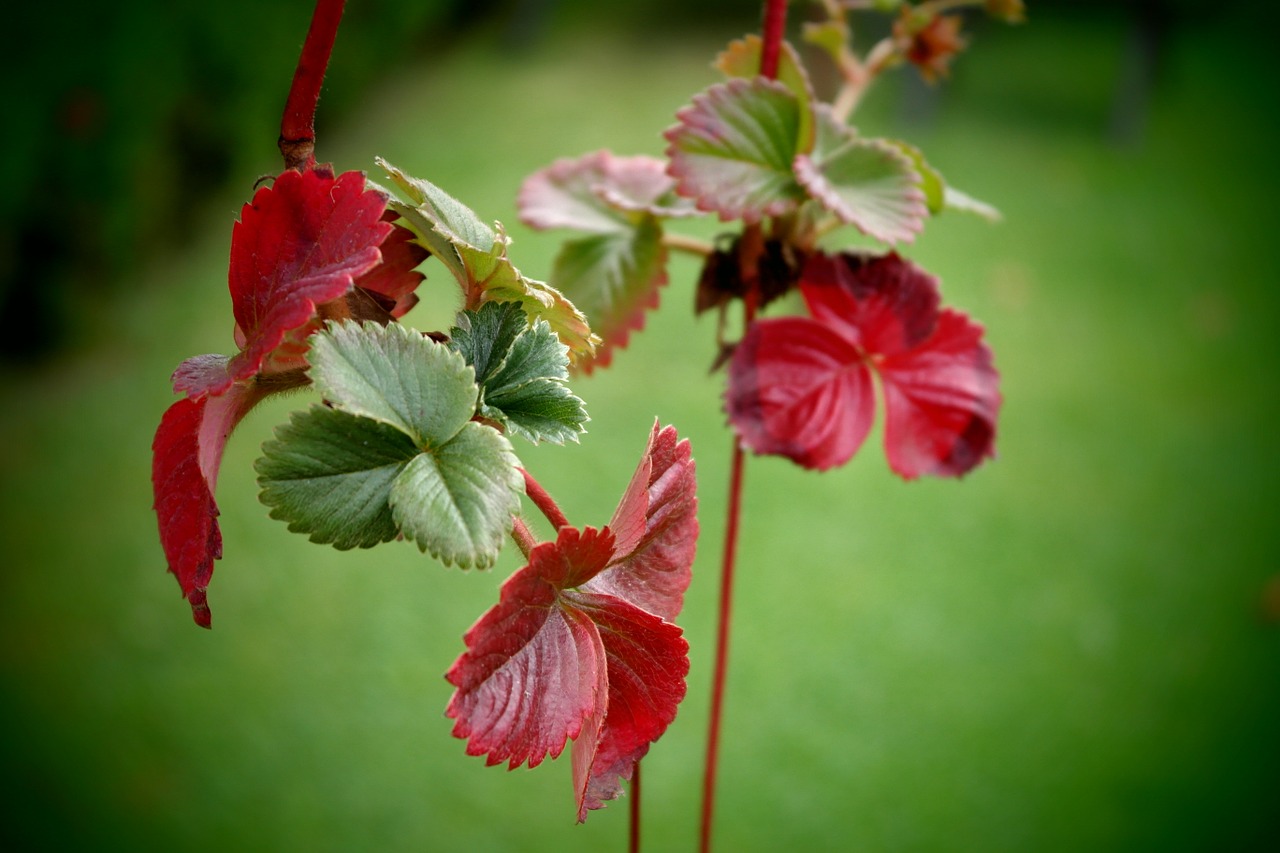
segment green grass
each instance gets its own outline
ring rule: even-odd
[[[1109,145],[1104,129],[1122,32],[1115,24],[1045,19],[1019,30],[983,29],[927,125],[896,119],[891,86],[875,94],[861,128],[912,138],[956,184],[1004,210],[1002,225],[946,215],[908,253],[943,279],[947,298],[987,325],[1006,393],[996,460],[960,482],[897,482],[873,442],[845,469],[818,476],[767,458],[750,462],[718,827],[719,850],[1004,850],[1257,849],[1280,811],[1280,626],[1261,617],[1263,588],[1280,570],[1273,520],[1278,494],[1274,213],[1276,127],[1259,107],[1267,66],[1212,27],[1175,35],[1142,146]],[[149,506],[149,440],[169,397],[165,377],[184,356],[231,347],[225,263],[231,220],[256,175],[248,175],[216,208],[198,245],[149,268],[127,300],[85,307],[85,344],[49,369],[6,377],[0,396],[0,757],[9,782],[0,837],[30,849],[285,850],[586,850],[623,847],[627,809],[618,803],[575,828],[566,762],[510,774],[465,756],[442,713],[450,691],[441,676],[516,559],[485,575],[442,569],[406,545],[342,554],[291,535],[256,502],[251,464],[258,447],[298,398],[258,410],[231,441],[219,487],[226,552],[210,590],[216,630],[196,630],[163,563]],[[532,53],[508,54],[484,40],[402,74],[321,146],[341,168],[369,167],[378,153],[512,227],[516,264],[537,277],[549,270],[555,239],[516,226],[512,199],[520,177],[554,158],[602,147],[656,155],[672,112],[714,76],[706,64],[728,33],[657,40],[565,31]],[[656,416],[692,438],[699,467],[704,535],[683,622],[694,651],[689,699],[645,764],[646,839],[652,851],[693,848],[728,451],[712,360],[712,319],[691,319],[693,265],[681,260],[651,325],[608,371],[576,385],[594,416],[581,447],[532,449],[524,460],[579,524],[606,521]],[[436,271],[422,295],[452,299],[445,275]],[[434,326],[449,308],[409,319]],[[261,172],[276,168],[265,143]]]

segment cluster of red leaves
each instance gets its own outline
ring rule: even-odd
[[[453,735],[468,739],[467,754],[487,756],[487,764],[535,765],[562,752],[568,738],[573,740],[572,767],[579,819],[620,794],[622,783],[673,719],[686,690],[688,646],[674,622],[690,580],[697,536],[695,467],[687,440],[679,441],[673,428],[654,425],[645,453],[609,524],[602,529],[560,526],[556,539],[533,547],[527,563],[503,584],[499,603],[480,618],[465,636],[467,649],[445,676],[457,688],[445,713],[456,721]]]
[[[229,277],[238,352],[235,356],[205,355],[186,360],[173,375],[174,391],[188,395],[165,411],[153,443],[153,488],[161,540],[170,571],[176,576],[198,624],[208,628],[212,620],[205,595],[215,560],[222,556],[214,492],[223,449],[233,429],[253,406],[269,394],[305,383],[307,337],[326,320],[348,317],[389,321],[402,315],[417,301],[413,293],[423,276],[413,270],[426,256],[407,231],[389,222],[384,197],[366,188],[363,173],[348,172],[336,177],[330,169],[320,167],[281,173],[271,186],[260,188],[232,229]]]
[[[845,463],[863,443],[873,423],[875,402],[873,373],[880,377],[886,411],[884,442],[890,467],[907,480],[925,474],[960,477],[992,454],[996,418],[1001,399],[991,353],[982,338],[982,328],[959,311],[941,308],[937,280],[894,253],[879,257],[814,253],[806,261],[798,284],[811,315],[755,321],[731,357],[726,403],[730,421],[745,445],[758,453],[782,455],[807,468],[825,470]]]

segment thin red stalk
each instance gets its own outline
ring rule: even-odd
[[[641,787],[641,762],[637,761],[634,766],[631,782],[630,803],[629,853],[639,853],[640,849]]]
[[[733,443],[717,627],[717,633],[704,779],[699,848],[702,853],[710,853],[713,826],[720,736],[731,624],[732,600],[740,522],[745,460],[743,449],[735,437]],[[766,0],[762,30],[761,75],[776,79],[786,20],[787,0]],[[740,247],[743,252],[739,259],[747,287],[744,302],[744,334],[754,321],[759,299],[757,265],[763,246],[760,225],[746,227]]]
[[[315,129],[314,123],[321,87],[344,10],[345,0],[317,0],[310,26],[300,56],[281,121],[281,129],[278,145],[284,159],[286,169],[307,169],[314,166]]]
[[[785,27],[787,5],[786,0],[767,0],[762,29],[762,37],[763,41],[760,74],[771,79],[777,78],[779,60]]]
[[[707,737],[699,849],[704,853],[710,852],[718,763],[718,750],[723,707],[723,699],[727,670],[732,598],[744,471],[744,453],[736,437],[734,437],[723,557],[709,727]]]
[[[524,469],[520,469],[525,480],[526,494],[556,530],[569,524],[566,517],[546,490]]]

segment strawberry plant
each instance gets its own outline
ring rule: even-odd
[[[701,257],[694,310],[716,312],[725,412],[734,435],[701,824],[701,847],[711,848],[719,741],[746,451],[781,456],[820,472],[846,464],[866,440],[881,407],[887,464],[900,478],[963,476],[992,455],[1001,392],[981,325],[942,303],[940,281],[901,254],[930,218],[952,209],[994,218],[994,209],[953,188],[915,146],[855,131],[848,122],[869,86],[887,69],[908,63],[935,82],[964,44],[955,10],[974,5],[1008,21],[1021,19],[1021,0],[821,0],[803,35],[841,80],[831,98],[819,98],[799,52],[784,40],[787,3],[766,0],[762,33],[733,42],[715,60],[725,79],[694,96],[666,132],[666,160],[600,151],[556,162],[528,177],[517,196],[520,218],[532,228],[571,230],[545,282],[526,276],[511,261],[506,233],[433,184],[376,159],[383,187],[356,171],[339,172],[315,159],[314,116],[321,82],[342,14],[344,0],[318,0],[284,112],[279,142],[285,169],[256,191],[233,227],[229,271],[237,352],[189,358],[172,375],[180,399],[164,413],[153,445],[153,482],[162,548],[199,625],[212,624],[207,591],[223,546],[214,494],[223,448],[245,414],[269,395],[310,386],[321,398],[277,428],[256,464],[261,500],[290,530],[342,550],[407,539],[448,567],[489,569],[509,535],[526,560],[502,585],[499,600],[466,634],[464,651],[445,676],[456,689],[445,711],[467,752],[513,768],[559,756],[569,742],[578,821],[632,784],[632,847],[639,843],[639,761],[671,723],[686,692],[688,645],[675,621],[688,588],[698,532],[695,470],[688,442],[654,423],[634,475],[605,526],[574,526],[518,458],[514,440],[566,444],[585,432],[586,405],[568,386],[573,373],[607,368],[658,305],[672,249]],[[460,307],[451,328],[420,333],[402,325],[430,259],[458,284]],[[854,50],[849,12],[893,13],[891,33],[860,55]],[[735,228],[711,244],[673,232],[672,223],[709,213]],[[523,515],[526,500],[549,520],[555,537],[539,543]],[[729,309],[742,304],[736,334]]]

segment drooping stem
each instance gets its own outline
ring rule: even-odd
[[[523,469],[520,469],[525,481],[526,494],[556,530],[569,524],[567,518],[546,490],[535,480],[531,474]]]
[[[281,130],[278,143],[286,169],[308,169],[315,165],[315,116],[321,88],[345,5],[345,0],[317,0],[312,19],[300,56],[281,121]]]

